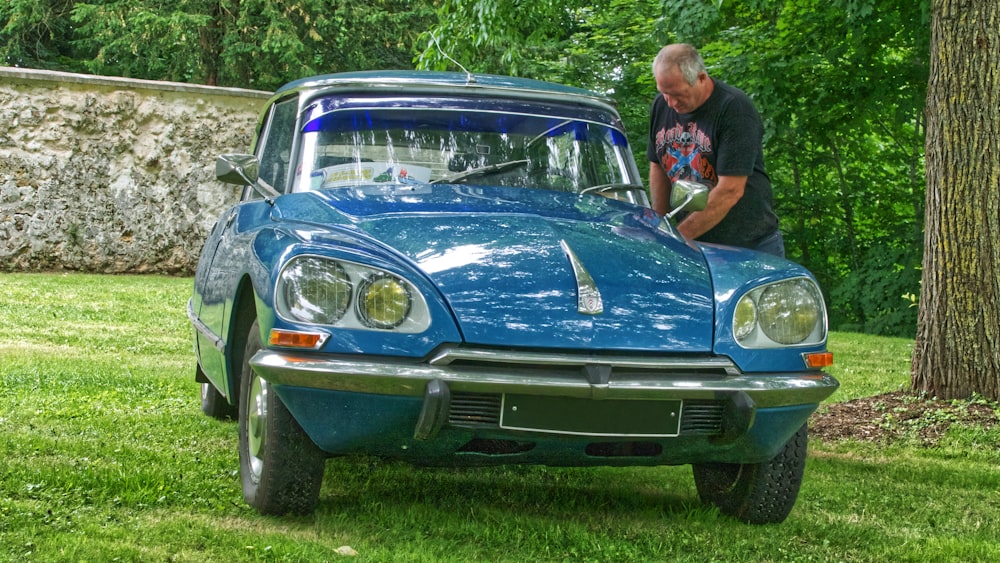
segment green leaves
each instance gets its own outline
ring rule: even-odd
[[[138,78],[269,89],[303,76],[349,70],[412,67],[417,34],[430,25],[435,16],[431,0],[180,0],[171,3],[156,0],[14,0],[0,8],[0,64],[78,71]]]
[[[507,74],[518,76],[539,77],[545,75],[545,69],[556,65],[580,21],[578,11],[583,3],[575,0],[563,1],[554,0],[526,1],[481,0],[474,2],[459,0],[445,0],[438,11],[439,25],[420,35],[417,43],[426,46],[416,59],[418,68],[438,70],[458,70],[448,59],[447,55],[472,72]],[[437,38],[437,45],[431,38]]]
[[[71,71],[80,71],[84,70],[72,43],[72,26],[68,16],[73,4],[73,0],[8,0],[0,4],[0,65]]]
[[[79,38],[73,43],[85,51],[95,53],[94,57],[84,63],[92,73],[144,78],[155,75],[164,80],[185,82],[204,77],[199,74],[201,48],[199,44],[199,29],[209,24],[211,16],[193,11],[189,13],[185,10],[198,8],[187,2],[179,2],[174,10],[158,10],[127,0],[99,4],[77,3],[72,10],[71,21],[76,24]]]

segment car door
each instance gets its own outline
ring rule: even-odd
[[[225,211],[217,221],[205,243],[196,274],[193,304],[198,320],[207,331],[198,331],[198,349],[201,366],[205,374],[221,392],[231,399],[232,381],[226,360],[227,346],[232,339],[233,309],[240,280],[249,268],[249,261],[254,259],[251,250],[254,233],[267,221],[270,205],[252,186],[246,186],[239,202]],[[288,184],[289,169],[297,112],[297,98],[293,96],[272,104],[265,117],[255,153],[260,163],[259,177],[283,194]]]

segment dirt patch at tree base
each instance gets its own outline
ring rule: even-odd
[[[888,443],[905,439],[916,440],[929,447],[935,445],[952,425],[959,424],[989,430],[1000,424],[997,404],[980,398],[959,401],[943,400],[927,397],[919,393],[900,391],[838,403],[827,403],[809,419],[810,435],[825,441],[834,441],[850,439],[879,443]]]

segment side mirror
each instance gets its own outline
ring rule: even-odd
[[[685,180],[678,180],[673,183],[670,198],[670,206],[673,210],[666,215],[668,219],[682,211],[702,211],[707,205],[709,188],[703,184],[696,182]]]
[[[227,183],[241,185],[253,185],[257,183],[259,176],[259,162],[256,156],[246,154],[229,154],[217,156],[215,172],[218,179]]]
[[[240,185],[250,185],[255,192],[261,195],[266,202],[273,204],[275,198],[279,197],[281,194],[259,177],[259,160],[255,156],[247,154],[229,154],[218,156],[216,162],[216,177],[223,182]]]

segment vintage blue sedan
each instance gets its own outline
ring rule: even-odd
[[[700,498],[743,522],[782,522],[796,500],[805,465],[808,417],[839,384],[821,369],[830,365],[823,296],[812,275],[798,264],[753,251],[687,241],[650,205],[613,101],[588,91],[532,80],[458,73],[378,72],[328,75],[295,81],[277,91],[261,115],[252,154],[219,156],[215,169],[220,180],[244,186],[240,201],[221,215],[202,251],[187,311],[194,331],[203,412],[218,418],[238,417],[241,480],[246,502],[262,513],[309,513],[317,506],[326,457],[360,454],[433,465],[538,464],[566,466],[691,464]],[[706,200],[706,187],[677,183],[671,197],[675,209],[700,209]]]

